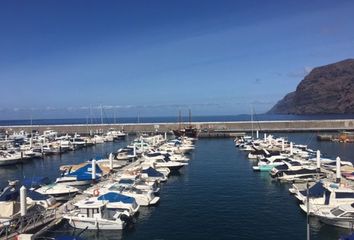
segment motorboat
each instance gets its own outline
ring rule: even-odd
[[[112,183],[98,189],[101,195],[110,192],[114,192],[122,194],[131,197],[133,197],[140,206],[147,206],[156,204],[159,200],[160,198],[154,195],[152,191],[145,191],[135,188],[134,186],[130,187],[126,187],[122,186],[118,183]],[[92,190],[92,193],[90,192],[85,191],[86,193],[90,193],[93,195],[94,194],[94,190]]]
[[[134,187],[141,190],[146,191],[152,191],[155,195],[159,193],[160,189],[158,185],[159,185],[157,180],[153,181],[149,181],[141,177],[141,174],[136,175],[124,174],[117,179],[117,180],[120,185],[126,187]]]
[[[52,196],[58,201],[64,201],[69,200],[69,199],[74,197],[79,191],[80,190],[76,188],[65,184],[61,184],[55,183],[53,184],[51,184],[43,186],[37,189],[35,189],[35,191],[44,195],[48,195]]]
[[[302,182],[315,181],[323,178],[327,176],[324,172],[320,172],[315,169],[302,168],[297,170],[292,170],[282,171],[277,174],[277,179],[281,181],[288,182]]]
[[[146,181],[151,181],[156,182],[154,181],[163,182],[167,181],[167,176],[158,170],[152,167],[146,167],[148,168],[144,168],[140,171],[141,175],[142,178],[148,180]]]
[[[321,222],[338,227],[350,229],[353,229],[354,225],[354,203],[349,204],[341,205],[340,205],[329,210],[321,210],[314,213],[315,216],[318,217]]]
[[[17,164],[18,163],[22,162],[24,160],[24,156],[19,152],[16,152],[0,151],[0,166],[9,165]]]
[[[282,165],[284,165],[283,159],[284,161],[285,157],[284,158],[278,157],[280,158],[267,158],[260,160],[256,166],[253,166],[253,170],[258,171],[270,171],[275,167]]]
[[[80,229],[106,230],[123,230],[126,224],[125,220],[127,216],[124,212],[113,209],[107,208],[108,200],[100,200],[84,199],[74,204],[75,208],[67,213],[63,215],[63,218],[68,220],[69,223],[72,227]]]
[[[71,171],[71,168],[65,173],[60,177],[56,179],[56,183],[60,183],[72,186],[81,186],[88,185],[92,183],[92,181],[97,181],[101,178],[102,174],[102,170],[96,162],[96,173],[93,179],[92,174],[92,163],[88,163],[74,171]]]
[[[107,206],[106,204],[107,209],[115,209],[124,212],[128,213],[128,215],[132,217],[132,216],[136,215],[139,210],[139,205],[133,197],[130,197],[119,193],[113,192],[109,192],[98,197],[92,199],[96,199],[100,201],[108,201]]]
[[[323,187],[317,186],[315,189],[313,186],[309,191],[309,203],[310,215],[317,211],[322,210],[328,209],[344,204],[350,204],[354,202],[354,190],[346,186],[340,184],[334,183],[327,183],[321,182]],[[303,204],[300,204],[300,208],[304,211],[307,212],[307,191],[302,191],[296,197],[303,200]],[[314,189],[313,192],[311,189]]]

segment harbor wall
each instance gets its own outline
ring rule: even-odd
[[[199,130],[200,133],[206,135],[211,133],[218,134],[249,132],[253,130],[272,132],[285,132],[308,131],[322,132],[329,131],[342,131],[346,130],[350,131],[354,131],[354,119],[340,119],[338,120],[310,120],[264,121],[251,122],[251,121],[218,122],[192,122],[191,125]],[[40,125],[4,126],[0,126],[0,131],[7,131],[8,133],[17,132],[24,130],[28,132],[32,130],[36,130],[40,133],[50,129],[56,131],[61,134],[69,133],[70,134],[76,133],[85,134],[101,132],[105,132],[112,128],[118,130],[123,130],[128,133],[151,132],[169,132],[169,131],[189,126],[189,124],[169,123],[132,123],[128,124],[84,124],[62,125]]]

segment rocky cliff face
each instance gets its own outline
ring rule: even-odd
[[[288,94],[273,107],[268,113],[285,114],[330,114],[334,113],[339,114],[350,113],[354,113],[354,59],[349,59],[337,63],[315,68],[303,79],[297,87],[296,91]]]

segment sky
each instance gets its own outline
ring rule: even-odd
[[[252,108],[257,113],[264,113],[286,94],[295,90],[300,81],[315,67],[354,57],[354,1],[340,0],[255,1],[161,0],[140,1],[136,0],[105,1],[75,0],[28,1],[6,0],[0,2],[0,119],[59,118],[74,118],[97,114],[102,106],[106,114],[115,114],[120,117],[137,116],[177,116],[179,110],[187,112],[190,107],[194,115],[230,115],[250,113]]]

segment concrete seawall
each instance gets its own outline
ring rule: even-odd
[[[202,132],[222,132],[224,133],[231,132],[235,133],[240,132],[248,132],[254,130],[273,132],[314,131],[318,132],[344,130],[354,131],[354,119],[346,119],[344,120],[340,119],[338,120],[303,120],[281,121],[262,121],[252,122],[248,121],[226,122],[192,122],[192,126],[197,128]],[[76,133],[85,134],[97,132],[104,132],[111,128],[122,130],[129,133],[146,132],[156,132],[154,131],[163,132],[169,131],[180,128],[178,123],[133,123],[129,124],[94,124],[56,125],[35,125],[31,126],[27,125],[19,126],[0,126],[1,131],[16,132],[23,130],[30,132],[31,129],[39,131],[41,133],[46,130],[51,129],[61,133],[70,133],[68,134]],[[181,124],[181,128],[190,125],[188,124]]]

